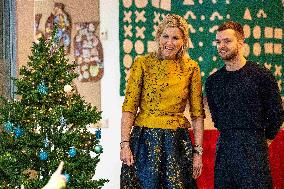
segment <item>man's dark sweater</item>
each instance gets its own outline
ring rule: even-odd
[[[265,131],[266,138],[273,139],[277,133],[283,122],[284,118],[284,114],[282,104],[282,102],[276,80],[270,72],[269,70],[260,67],[255,63],[247,61],[246,65],[239,70],[235,71],[228,71],[223,67],[208,78],[206,82],[206,93],[211,115],[217,129],[221,131],[230,130],[253,130]]]

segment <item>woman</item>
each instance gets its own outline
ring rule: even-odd
[[[203,124],[204,112],[202,100],[202,92],[200,72],[198,64],[187,56],[188,42],[188,24],[183,18],[177,15],[167,15],[158,28],[156,35],[157,48],[156,52],[142,56],[137,57],[131,68],[131,69],[122,110],[121,129],[121,145],[120,157],[123,163],[121,173],[121,188],[140,188],[145,189],[168,188],[197,188],[195,180],[201,173],[202,165],[202,158]],[[194,132],[194,148],[191,142],[188,129],[190,124],[183,114],[187,101],[189,101],[192,124]]]

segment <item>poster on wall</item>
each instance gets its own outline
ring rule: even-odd
[[[64,48],[66,54],[68,54],[70,53],[71,41],[71,20],[69,16],[64,10],[64,4],[60,3],[55,3],[54,6],[52,13],[51,13],[46,22],[45,27],[45,37],[46,39],[50,38],[55,24],[58,26],[57,37],[59,41],[60,45],[62,45]]]
[[[93,36],[93,47],[90,46],[90,36],[94,35],[94,31],[98,35],[99,21],[99,1],[88,0],[82,1],[64,1],[57,2],[44,0],[46,1],[34,1],[34,10],[33,8],[34,16],[39,13],[41,16],[39,20],[34,22],[34,25],[37,26],[38,30],[42,32],[44,37],[49,35],[44,34],[53,30],[52,24],[59,23],[63,32],[57,34],[59,38],[61,35],[61,45],[65,43],[65,54],[68,59],[70,64],[78,63],[80,56],[88,57],[90,55],[95,55],[81,61],[82,64],[77,66],[76,71],[81,75],[74,80],[74,85],[80,94],[84,96],[85,100],[95,106],[100,110],[101,108],[101,84],[99,79],[103,76],[103,60],[102,47],[97,36]],[[90,30],[86,32],[89,33],[81,38],[87,37],[88,44],[81,45],[85,47],[83,53],[83,48],[79,48],[80,44],[75,43],[75,35],[78,35],[77,30],[80,26],[76,27],[76,23],[84,25],[83,27],[87,27],[86,25],[89,25]],[[80,50],[76,52],[77,56],[75,56],[75,49]],[[79,70],[86,70],[81,74]],[[69,35],[64,34],[71,34],[69,39]],[[34,33],[36,35],[36,29]],[[47,23],[49,24],[47,28]],[[88,51],[93,51],[89,53]],[[84,77],[85,79],[80,79]],[[87,22],[87,24],[83,24]]]
[[[75,23],[76,33],[74,40],[74,56],[76,62],[79,66],[78,70],[79,74],[78,80],[82,82],[91,82],[89,81],[95,82],[101,79],[103,75],[104,71],[103,60],[103,52],[102,45],[99,39],[95,33],[99,22],[85,22],[83,23]]]
[[[148,52],[152,52],[155,47],[154,39],[158,24],[160,23],[165,15],[170,13],[174,13],[184,17],[190,25],[190,42],[189,55],[200,64],[203,85],[209,75],[218,70],[223,64],[216,51],[216,43],[214,42],[216,31],[219,25],[227,20],[239,21],[244,26],[245,38],[245,54],[247,58],[258,63],[270,70],[277,80],[282,96],[284,96],[283,78],[284,80],[283,65],[284,60],[283,51],[283,28],[284,6],[282,0],[264,1],[266,0],[255,0],[251,1],[243,0],[234,1],[230,0],[183,0],[179,1],[167,0],[143,0],[139,1],[125,0],[119,0],[119,22],[120,58],[120,71],[121,75],[120,82],[120,95],[124,96],[126,86],[130,68],[136,56],[141,55]]]

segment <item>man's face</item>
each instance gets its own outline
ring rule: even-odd
[[[241,45],[242,43],[240,39],[239,41],[234,30],[230,29],[226,29],[228,30],[225,30],[217,32],[216,37],[217,50],[221,58],[228,61],[233,60],[238,54],[241,49]]]

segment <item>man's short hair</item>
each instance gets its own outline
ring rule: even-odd
[[[242,25],[240,23],[232,21],[227,21],[223,23],[218,27],[217,31],[220,31],[218,32],[223,31],[229,29],[231,29],[235,31],[237,38],[244,40],[245,36],[244,38],[244,33]]]

